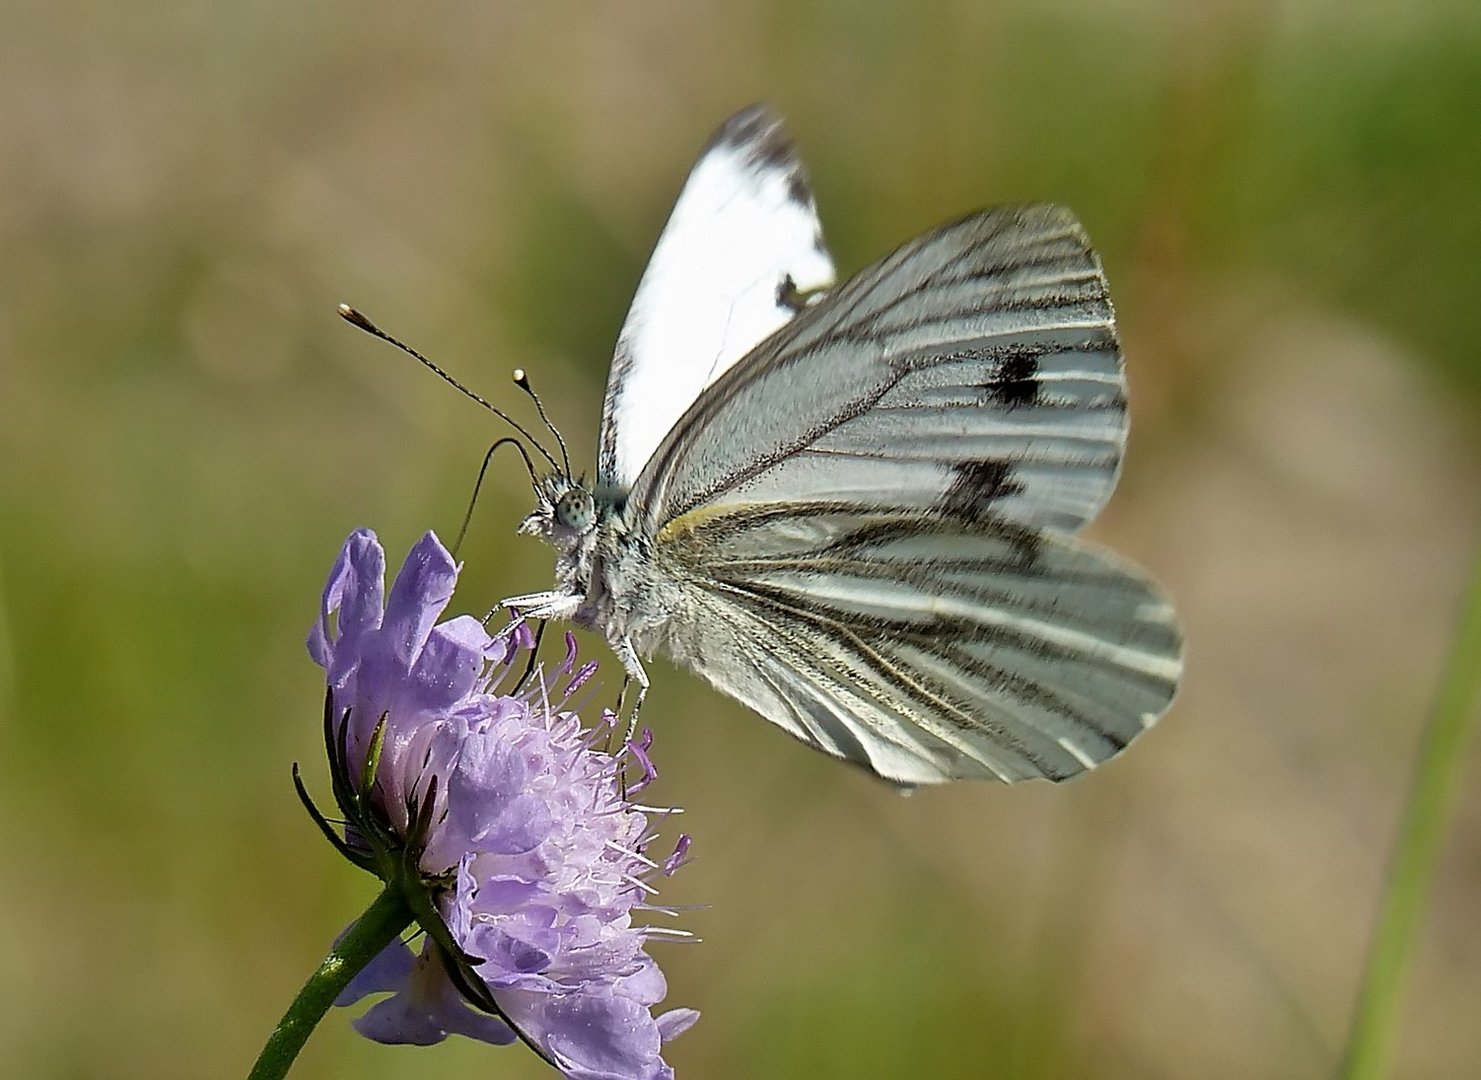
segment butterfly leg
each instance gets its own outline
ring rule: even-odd
[[[571,618],[581,606],[582,595],[564,592],[549,591],[506,598],[499,605],[510,610],[523,618],[534,619],[553,619],[566,620]]]
[[[635,682],[638,687],[636,698],[629,720],[624,741],[631,741],[637,729],[638,718],[642,703],[649,687],[649,680],[645,670],[629,638],[625,637],[614,647],[617,655],[624,667],[626,674],[622,691],[619,698],[619,716],[629,683]]]
[[[637,730],[639,713],[649,686],[649,680],[629,637],[625,637],[613,648],[626,670],[616,709],[617,717],[621,716],[629,687],[636,682],[638,689],[623,739],[623,746],[632,743]],[[624,799],[628,796],[626,776],[624,772],[621,778],[622,795]]]

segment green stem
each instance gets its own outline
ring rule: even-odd
[[[268,1040],[249,1075],[249,1080],[279,1080],[286,1075],[313,1029],[351,979],[412,923],[412,914],[399,888],[390,884],[338,942],[314,974],[310,976]]]
[[[1468,725],[1481,685],[1481,562],[1479,558],[1463,609],[1450,662],[1422,743],[1403,819],[1391,861],[1386,892],[1371,946],[1344,1059],[1338,1075],[1346,1080],[1377,1080],[1384,1075],[1395,1030],[1403,972],[1412,950],[1442,844],[1449,809],[1453,801]]]

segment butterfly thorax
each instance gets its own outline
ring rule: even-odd
[[[555,571],[556,586],[541,609],[529,612],[537,617],[562,616],[583,627],[602,633],[611,642],[630,639],[639,650],[648,653],[654,642],[653,635],[672,613],[672,601],[652,575],[650,545],[641,530],[634,529],[626,519],[624,500],[604,492],[596,495],[572,478],[558,473],[543,478],[536,489],[537,507],[520,525],[519,532],[539,536],[558,550]]]

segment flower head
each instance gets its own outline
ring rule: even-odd
[[[647,736],[610,754],[596,745],[610,737],[615,717],[609,712],[591,729],[563,705],[595,667],[576,668],[573,638],[562,666],[521,693],[497,692],[531,645],[526,630],[492,637],[469,615],[436,623],[452,594],[459,568],[431,532],[414,546],[386,597],[384,554],[373,533],[362,529],[349,536],[329,578],[307,647],[327,677],[326,733],[337,800],[348,824],[337,846],[353,860],[389,881],[403,881],[426,936],[419,956],[397,941],[356,977],[338,1003],[349,1004],[372,992],[392,992],[355,1023],[362,1034],[382,1042],[436,1043],[452,1032],[500,1044],[521,1037],[568,1075],[582,1079],[672,1077],[660,1045],[692,1024],[698,1013],[677,1008],[655,1018],[650,1010],[666,995],[664,977],[644,946],[663,931],[634,924],[633,912],[647,908],[652,876],[673,872],[688,850],[687,836],[661,862],[645,854],[655,837],[648,819],[665,813],[637,808],[628,798],[652,778]],[[551,704],[552,683],[566,678],[562,701]]]

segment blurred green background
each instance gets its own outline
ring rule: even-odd
[[[1178,598],[1190,646],[1186,691],[1162,725],[1122,760],[1068,787],[961,785],[904,798],[804,749],[663,664],[647,707],[663,777],[652,797],[685,806],[699,859],[665,889],[704,944],[663,949],[671,1000],[706,1014],[669,1052],[681,1077],[1325,1077],[1339,1057],[1407,774],[1481,524],[1481,7],[1470,0],[1173,4],[1154,0],[688,3],[18,3],[4,5],[0,69],[0,1070],[10,1077],[241,1076],[299,983],[374,886],[332,855],[292,797],[290,762],[324,795],[318,673],[301,648],[329,562],[351,527],[376,527],[395,560],[427,526],[452,536],[494,423],[443,384],[334,317],[347,299],[516,412],[508,370],[527,367],[583,463],[592,459],[606,364],[628,298],[687,167],[712,128],[739,106],[766,97],[786,116],[813,177],[828,238],[845,274],[937,222],[991,202],[1051,198],[1075,207],[1103,252],[1121,317],[1133,390],[1133,438],[1121,491],[1091,533],[1148,566]],[[1474,746],[1402,1016],[1397,1076],[1481,1076],[1481,747]],[[548,1075],[527,1053],[452,1041],[428,1051],[366,1044],[339,1011],[313,1036],[296,1076]],[[512,533],[529,491],[508,459],[478,507],[461,597],[468,610],[548,583],[551,552]]]

